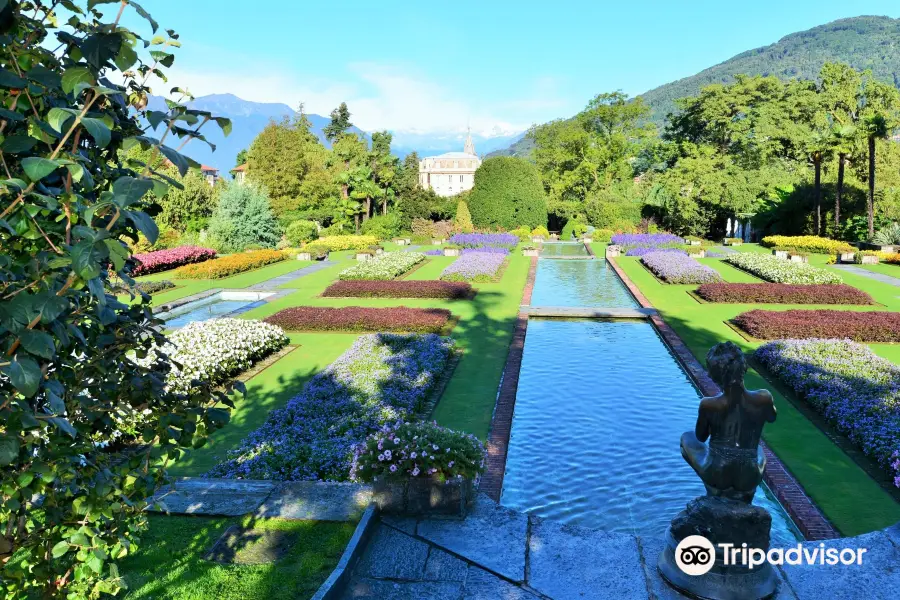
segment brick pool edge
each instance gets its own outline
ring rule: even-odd
[[[781,461],[763,441],[760,442],[767,459],[764,481],[788,513],[807,540],[814,541],[841,537],[839,533],[821,512]],[[662,338],[704,395],[713,396],[722,392],[677,333],[658,314],[649,317]],[[606,259],[631,293],[643,308],[654,308],[650,302],[624,272],[614,259]]]
[[[514,410],[528,321],[528,314],[520,310],[517,316],[513,334],[498,393],[490,428],[487,445],[487,455],[485,463],[485,472],[480,482],[480,491],[499,503],[505,471],[508,447]],[[535,281],[538,257],[531,257],[530,264],[521,302],[522,307],[530,304]]]

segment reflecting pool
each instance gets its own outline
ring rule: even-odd
[[[560,521],[599,529],[647,535],[662,535],[675,515],[694,497],[706,494],[703,484],[679,453],[680,434],[694,428],[700,395],[649,321],[549,320],[529,319],[501,500],[502,505]],[[781,507],[762,486],[753,501],[773,514],[772,546],[803,539]],[[546,263],[565,265],[569,261],[540,261]]]
[[[203,321],[236,313],[242,309],[248,310],[262,304],[263,299],[274,294],[263,292],[225,291],[194,301],[190,302],[166,312],[160,313],[156,316],[165,321],[165,328],[170,329],[179,328],[193,322]]]
[[[630,308],[639,306],[604,258],[585,261],[563,260],[539,260],[531,302],[531,306],[590,307],[613,307]]]
[[[546,242],[542,244],[540,255],[543,258],[566,257],[590,257],[583,243],[577,242]]]

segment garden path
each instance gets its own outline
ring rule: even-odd
[[[898,278],[887,275],[866,270],[854,265],[840,264],[836,264],[832,267],[849,272],[853,274],[865,277],[900,288],[900,278]]]
[[[246,289],[253,291],[269,291],[273,290],[300,278],[337,264],[337,262],[329,260],[324,260],[295,271],[263,281]]]
[[[736,254],[738,252],[732,248],[724,246],[717,246],[712,248],[712,251],[724,255]]]
[[[345,600],[416,600],[420,598],[458,600],[583,600],[615,598],[640,598],[672,600],[685,598],[663,582],[655,566],[664,539],[606,532],[558,523],[501,507],[482,495],[466,520],[429,519],[417,520],[382,516],[341,597]],[[780,581],[777,600],[820,600],[827,597],[854,598],[891,598],[900,584],[900,525],[854,538],[821,541],[827,548],[868,548],[862,566],[794,566],[776,567]],[[807,542],[806,546],[817,549],[820,542]]]

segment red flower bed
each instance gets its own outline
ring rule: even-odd
[[[194,246],[183,246],[175,248],[146,253],[136,254],[133,257],[138,263],[133,272],[133,276],[145,275],[174,268],[188,264],[203,262],[216,257],[216,251],[212,249]]]
[[[752,336],[761,339],[801,339],[816,338],[849,339],[859,342],[900,342],[900,313],[886,312],[861,312],[830,310],[822,310],[799,310],[777,311],[753,310],[742,314],[735,318],[734,323]]]
[[[810,285],[770,283],[710,283],[701,285],[696,291],[697,295],[709,302],[722,303],[759,303],[782,304],[842,304],[867,305],[875,303],[870,295],[851,286],[842,284]]]
[[[364,280],[347,280],[337,282],[329,286],[322,295],[328,297],[368,297],[466,299],[472,295],[472,287],[470,283],[433,280],[418,281],[414,280],[392,280],[386,281]]]
[[[283,310],[265,319],[269,323],[292,331],[315,330],[340,331],[373,331],[377,332],[394,331],[432,333],[440,333],[450,323],[451,311],[444,309],[427,309],[400,307],[386,308],[348,307],[341,308],[300,306]]]

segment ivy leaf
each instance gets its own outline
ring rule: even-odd
[[[34,182],[39,181],[53,172],[59,167],[58,162],[40,157],[30,157],[22,160],[21,165],[29,179]]]
[[[19,439],[15,436],[8,434],[3,434],[0,438],[0,466],[6,466],[12,464],[18,456],[20,444]]]
[[[32,137],[25,135],[13,135],[6,138],[0,147],[5,152],[12,154],[16,154],[29,151],[36,144],[38,140]]]
[[[48,359],[52,359],[55,354],[55,348],[53,338],[45,332],[25,329],[19,333],[19,338],[22,346],[27,352],[40,357]]]
[[[34,396],[39,389],[42,376],[41,370],[38,364],[30,358],[17,356],[6,366],[0,367],[0,371],[9,378],[11,383],[20,393],[29,398]]]
[[[102,148],[107,146],[111,140],[111,134],[110,130],[102,120],[94,118],[83,118],[81,123],[92,137],[98,146]]]
[[[21,89],[25,87],[27,83],[25,80],[8,70],[4,69],[0,69],[0,87],[15,89]]]
[[[69,93],[73,93],[77,96],[85,89],[89,88],[94,82],[94,77],[90,69],[84,66],[75,66],[66,70],[62,77],[62,87],[64,92]]]

